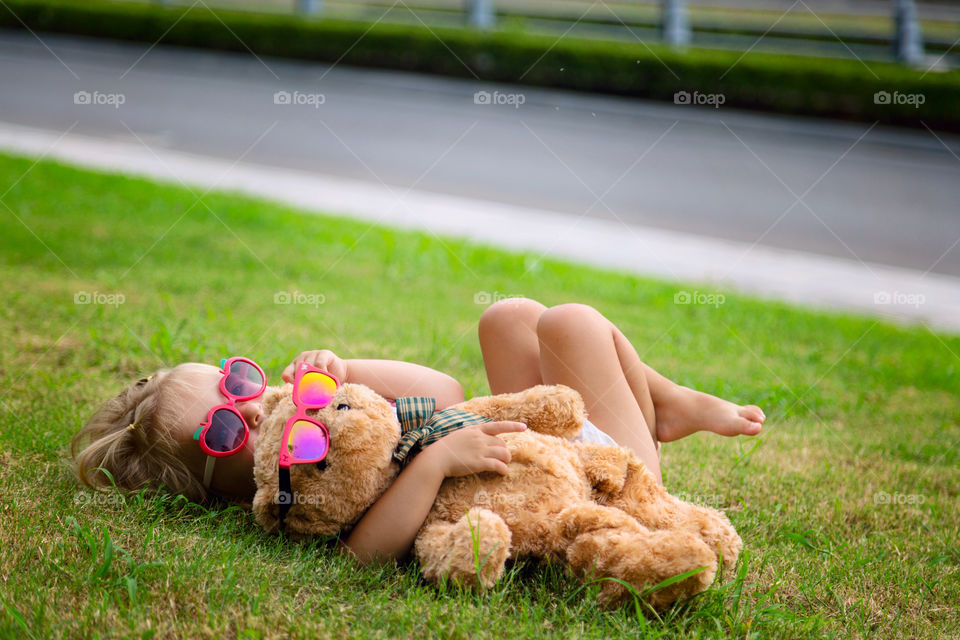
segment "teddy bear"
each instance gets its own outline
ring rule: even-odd
[[[526,431],[502,434],[511,455],[507,475],[490,472],[446,479],[414,542],[414,553],[424,577],[435,585],[445,581],[490,588],[503,574],[507,560],[532,557],[564,562],[584,581],[598,581],[600,602],[612,607],[630,598],[629,584],[653,607],[660,608],[706,589],[714,580],[719,567],[731,570],[743,543],[724,514],[714,509],[685,502],[667,493],[630,448],[574,441],[587,416],[580,393],[561,385],[539,385],[520,392],[473,398],[453,408],[484,420],[508,420],[526,423]],[[289,537],[332,536],[348,530],[385,491],[400,471],[397,450],[404,435],[396,408],[368,387],[344,382],[326,407],[306,412],[327,426],[330,441],[326,458],[319,464],[296,464],[289,469],[293,500],[281,511],[278,497],[278,460],[285,421],[296,412],[289,385],[264,399],[254,472],[257,488],[252,507],[257,520],[267,531],[283,530]],[[690,575],[651,592],[651,588],[688,571]]]

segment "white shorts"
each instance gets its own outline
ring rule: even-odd
[[[579,434],[572,439],[574,442],[587,442],[599,444],[617,446],[616,441],[588,420],[585,419],[583,428]]]

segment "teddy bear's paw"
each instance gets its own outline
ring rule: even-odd
[[[658,500],[646,500],[638,499],[635,484],[632,477],[626,484],[632,493],[628,496],[631,500],[620,498],[610,503],[629,513],[642,524],[652,529],[681,529],[695,534],[709,547],[714,551],[715,558],[723,568],[723,575],[727,576],[735,565],[743,542],[727,518],[721,511],[710,507],[689,503],[663,492]]]
[[[715,555],[705,543],[697,537],[684,531],[645,531],[641,533],[633,533],[615,529],[607,529],[583,534],[568,548],[567,557],[574,569],[587,580],[598,580],[601,585],[599,599],[605,606],[615,606],[630,600],[633,593],[644,594],[644,599],[655,608],[664,608],[679,599],[704,591],[715,578],[717,567]],[[655,588],[672,577],[688,572],[696,572],[685,579],[661,588]],[[622,583],[633,586],[633,592]]]
[[[415,547],[424,577],[435,584],[448,580],[466,586],[492,587],[503,573],[506,560],[510,553],[511,531],[501,517],[486,509],[472,508],[455,523],[436,521],[423,528],[416,541]]]
[[[584,403],[580,394],[572,388],[562,385],[538,385],[524,391],[523,407],[526,407],[524,419],[531,430],[569,440],[577,436],[582,429],[586,415]]]
[[[456,406],[467,411],[477,413],[495,420],[522,421],[533,431],[566,439],[572,439],[581,431],[586,414],[582,398],[577,391],[562,385],[538,385],[520,392],[473,398]]]
[[[729,577],[735,565],[742,546],[742,540],[723,512],[707,507],[697,507],[691,515],[691,530],[697,531],[698,535],[714,552],[722,568],[722,577]]]

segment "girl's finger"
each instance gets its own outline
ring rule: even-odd
[[[509,463],[511,460],[511,455],[506,446],[493,446],[487,449],[486,456],[487,458],[499,460],[505,463]]]
[[[492,458],[488,458],[486,462],[486,470],[491,471],[498,473],[502,475],[507,475],[508,470],[507,464],[501,461]]]
[[[307,351],[297,356],[290,365],[285,368],[281,376],[282,380],[289,383],[293,383],[296,369],[301,362],[305,361],[305,356],[308,356]]]
[[[524,423],[513,421],[500,421],[480,424],[480,428],[482,432],[488,435],[498,435],[504,433],[525,431],[527,427]]]

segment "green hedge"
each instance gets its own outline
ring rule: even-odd
[[[911,126],[960,131],[960,71],[927,74],[897,65],[762,54],[701,50],[679,51],[641,43],[599,41],[505,32],[482,33],[474,30],[321,19],[313,20],[290,15],[260,14],[218,10],[215,15],[206,8],[169,7],[99,0],[66,1],[6,0],[0,7],[1,27],[77,34],[118,39],[202,47],[283,57],[424,72],[502,82],[556,87],[672,101],[677,91],[724,95],[724,106]],[[892,96],[922,95],[924,104],[876,104],[874,94],[883,91]]]

